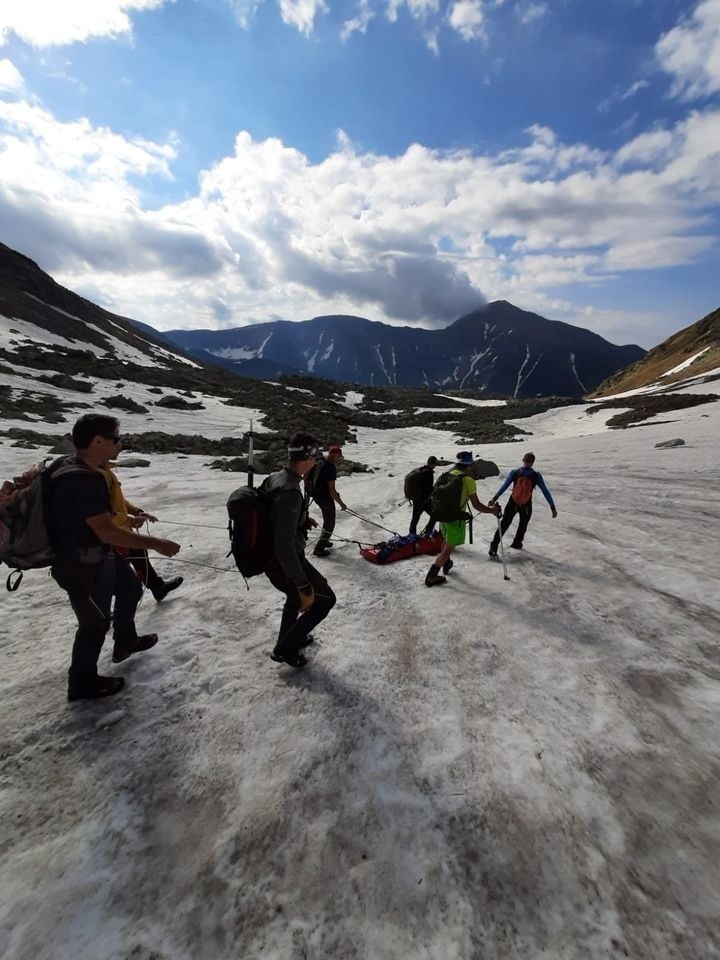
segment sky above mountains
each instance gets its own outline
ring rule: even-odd
[[[602,5],[582,0],[374,0],[2,0],[0,7],[0,240],[34,258],[60,282],[109,308],[159,327],[225,327],[279,318],[296,320],[327,313],[351,313],[396,323],[442,326],[487,300],[505,299],[549,317],[589,327],[613,340],[650,346],[718,306],[718,205],[720,201],[720,0],[607,0]]]

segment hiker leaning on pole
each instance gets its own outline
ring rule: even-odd
[[[288,448],[288,463],[283,469],[270,475],[262,485],[269,497],[273,540],[273,558],[264,573],[276,589],[286,595],[277,641],[271,656],[274,661],[286,663],[296,668],[302,668],[307,661],[302,649],[314,641],[310,631],[326,617],[336,602],[336,598],[326,579],[312,566],[304,555],[308,529],[318,524],[308,516],[307,504],[301,486],[302,480],[315,465],[319,453],[316,439],[310,433],[298,432],[291,437]]]
[[[443,575],[449,573],[454,564],[451,555],[455,548],[465,543],[468,515],[464,512],[468,501],[478,512],[499,515],[500,509],[498,505],[485,505],[478,500],[476,480],[467,473],[474,463],[472,453],[468,451],[457,452],[455,468],[438,478],[433,494],[433,513],[445,515],[442,509],[438,509],[440,497],[437,492],[445,487],[445,501],[449,493],[457,497],[457,507],[453,501],[450,512],[457,512],[457,519],[441,520],[440,525],[443,538],[442,549],[427,573],[424,584],[429,587],[446,583],[446,576],[439,574],[442,566]]]
[[[321,509],[323,520],[322,532],[313,552],[314,556],[321,557],[327,556],[332,546],[331,537],[335,527],[336,519],[336,502],[342,510],[346,510],[346,506],[336,488],[337,472],[337,464],[342,458],[342,448],[336,444],[329,447],[327,459],[320,464],[310,492],[311,497]]]
[[[550,507],[553,519],[557,517],[557,509],[541,474],[534,469],[535,455],[530,452],[523,455],[522,466],[510,471],[501,487],[488,503],[494,504],[506,489],[512,484],[513,489],[503,512],[500,528],[503,536],[517,514],[519,518],[518,528],[510,546],[514,549],[523,549],[524,537],[532,515],[532,496],[535,486],[539,487]],[[496,557],[501,533],[496,531],[488,552],[490,557]]]
[[[112,659],[114,663],[122,662],[133,654],[150,648],[158,642],[157,634],[137,635],[134,619],[142,588],[128,560],[115,551],[114,547],[151,550],[172,558],[181,548],[173,541],[142,535],[119,528],[113,521],[107,482],[97,468],[117,455],[120,447],[119,423],[116,418],[101,414],[85,414],[75,424],[71,433],[76,455],[58,460],[58,466],[71,464],[81,469],[58,471],[57,477],[50,476],[48,492],[48,531],[56,555],[51,572],[58,585],[67,592],[78,623],[68,675],[68,700],[95,699],[118,693],[124,686],[124,677],[98,675],[97,664],[107,631],[112,621],[114,643]],[[111,617],[111,607],[113,596],[116,600]]]

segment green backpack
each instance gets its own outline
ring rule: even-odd
[[[442,474],[437,480],[432,490],[432,515],[438,522],[453,522],[463,517],[463,509],[461,505],[463,493],[465,474],[454,474],[450,471]]]

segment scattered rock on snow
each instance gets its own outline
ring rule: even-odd
[[[657,443],[655,446],[657,448],[668,448],[677,447],[685,444],[684,440],[680,438],[669,440]]]
[[[120,468],[150,467],[150,461],[145,459],[137,458],[128,458],[117,462],[116,466]]]

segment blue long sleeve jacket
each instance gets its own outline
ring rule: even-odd
[[[554,511],[555,505],[552,497],[546,486],[543,478],[541,474],[533,469],[524,466],[510,471],[502,485],[495,495],[493,499],[497,500],[508,487],[513,484],[518,476],[527,476],[534,475],[536,486],[540,489],[549,505]]]

